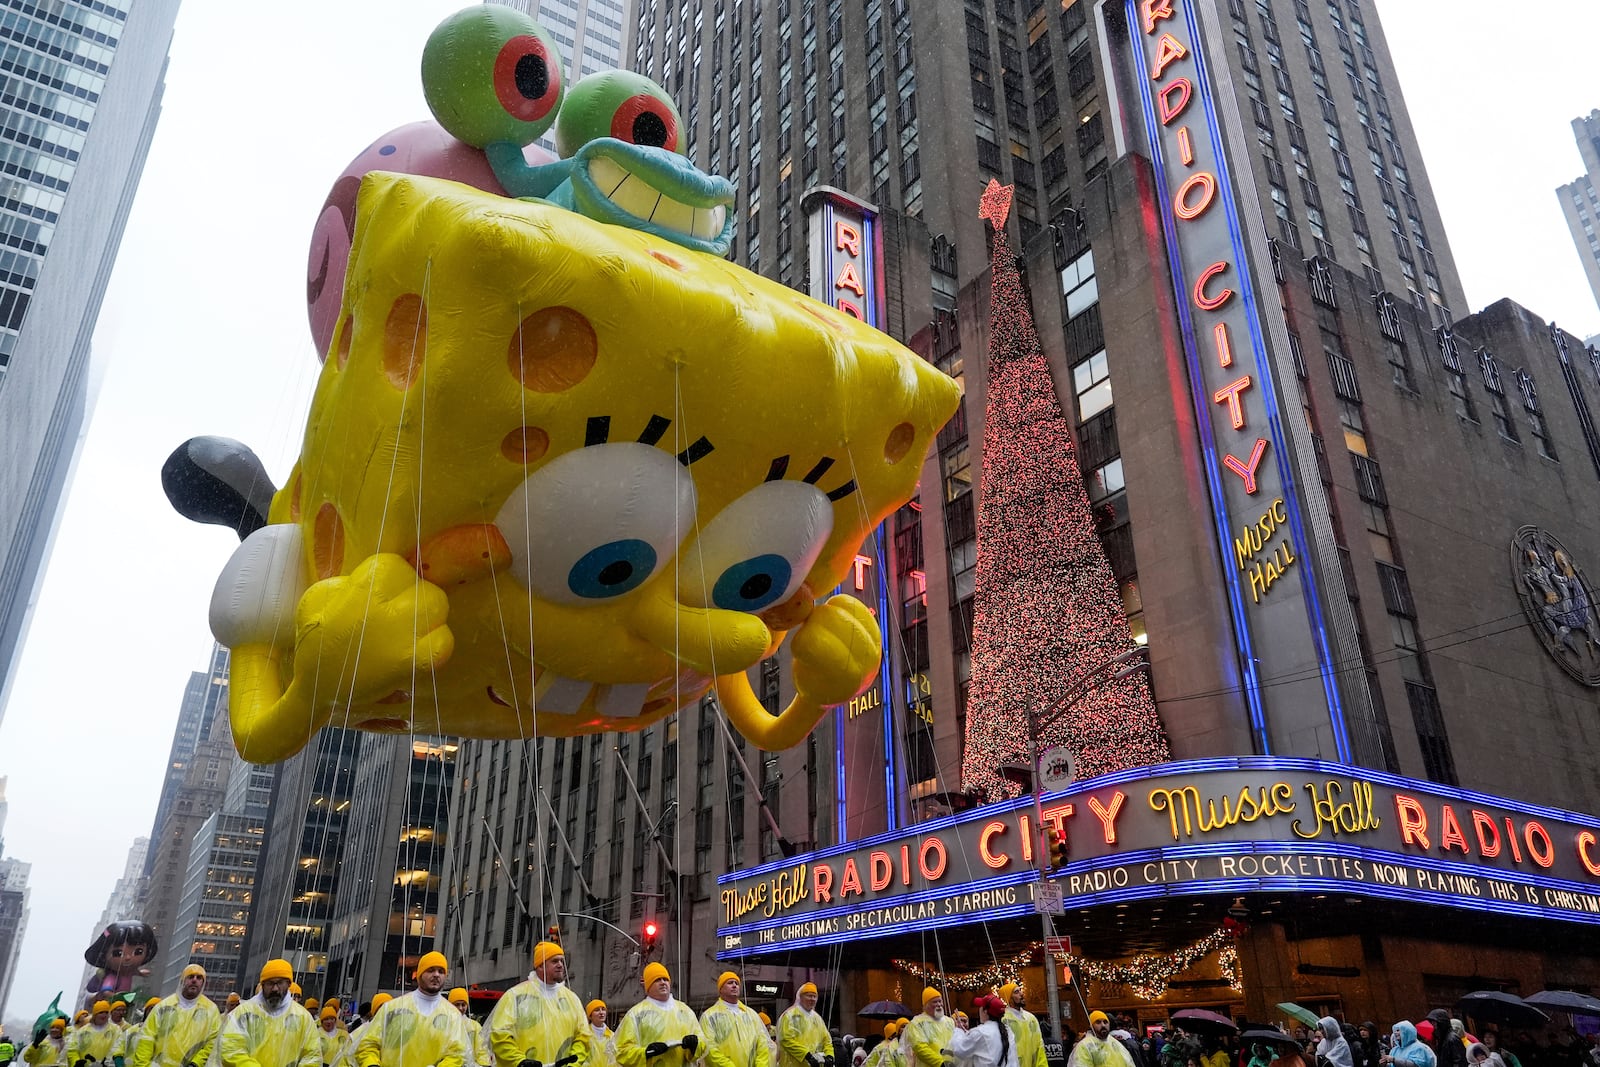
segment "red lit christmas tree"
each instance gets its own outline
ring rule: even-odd
[[[1004,762],[1027,763],[1027,715],[1032,711],[1045,717],[1103,663],[1135,647],[1113,574],[1096,532],[1070,427],[1058,401],[1004,226],[1013,191],[992,181],[982,198],[980,214],[993,225],[988,383],[978,512],[971,685],[963,766],[963,786],[986,789],[991,800],[1018,792],[997,773]],[[1073,754],[1079,778],[1169,760],[1167,741],[1142,672],[1125,678],[1095,681],[1065,715],[1040,728],[1040,748],[1063,743]]]

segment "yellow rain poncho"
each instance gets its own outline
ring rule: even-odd
[[[926,1013],[920,1013],[907,1024],[906,1040],[910,1047],[911,1056],[915,1061],[914,1067],[939,1067],[950,1060],[942,1051],[948,1047],[955,1030],[954,1020],[948,1014],[936,1019]]]
[[[358,1067],[465,1067],[472,1052],[465,1017],[440,995],[425,999],[417,990],[389,1001],[379,1009],[365,1029],[356,1049],[355,1058]]]
[[[463,1019],[468,1031],[470,1042],[470,1062],[478,1067],[494,1067],[493,1053],[489,1045],[486,1033],[479,1022],[463,1014]]]
[[[821,1058],[833,1056],[833,1044],[826,1023],[818,1013],[794,1004],[780,1016],[777,1023],[779,1054],[779,1067],[821,1067]]]
[[[321,1067],[320,1031],[312,1017],[301,1005],[286,998],[277,1015],[270,1013],[258,994],[244,1001],[229,1014],[223,1022],[217,1044],[218,1056],[224,1067]]]
[[[901,1038],[898,1034],[896,1037],[882,1041],[868,1055],[863,1067],[906,1067],[906,1059]]]
[[[583,1006],[576,995],[563,984],[549,985],[535,976],[507,991],[501,998],[487,1020],[488,1042],[499,1067],[518,1067],[524,1059],[532,1059],[548,1067],[569,1056],[573,1058],[571,1067],[581,1067],[591,1059],[591,1032]]]
[[[719,1052],[734,1067],[771,1067],[771,1048],[766,1029],[757,1013],[742,1002],[731,1005],[720,998],[700,1016],[700,1025],[712,1048]]]
[[[21,1058],[32,1067],[55,1067],[59,1064],[67,1064],[67,1040],[65,1036],[58,1038],[46,1035],[42,1041],[24,1048]]]
[[[627,1012],[616,1031],[616,1054],[619,1067],[682,1067],[690,1063],[706,1062],[714,1067],[731,1067],[720,1052],[711,1047],[692,1009],[674,997],[662,1002],[646,997]],[[672,1046],[656,1056],[647,1056],[648,1046],[658,1042]],[[678,1042],[693,1034],[696,1046],[693,1053],[687,1053]]]
[[[618,1067],[616,1049],[615,1032],[607,1026],[597,1027],[590,1025],[591,1054],[590,1067]]]
[[[1118,1039],[1111,1037],[1101,1039],[1092,1032],[1085,1032],[1074,1045],[1069,1058],[1069,1067],[1135,1067],[1131,1055]]]
[[[204,1064],[209,1058],[221,1024],[220,1012],[214,1003],[202,994],[186,1007],[177,993],[160,1001],[147,1015],[142,1026],[130,1032],[125,1039],[125,1056],[129,1067],[181,1067],[186,1064]]]
[[[108,1021],[99,1028],[91,1023],[75,1030],[72,1039],[72,1044],[68,1054],[70,1064],[80,1059],[92,1059],[98,1062],[109,1061],[113,1056],[121,1054],[120,1043],[123,1031]]]
[[[1008,1005],[1004,1014],[1005,1023],[1011,1030],[1015,1043],[1019,1067],[1048,1067],[1044,1050],[1041,1026],[1036,1016],[1025,1010]]]
[[[323,1064],[327,1067],[334,1067],[352,1059],[355,1047],[349,1034],[336,1025],[332,1032],[322,1029],[319,1024],[318,1034]]]

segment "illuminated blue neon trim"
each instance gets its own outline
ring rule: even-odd
[[[877,577],[878,620],[882,641],[879,684],[883,705],[882,714],[885,758],[884,763],[886,826],[889,831],[899,830],[900,825],[898,775],[897,763],[898,751],[895,741],[895,700],[897,689],[892,682],[895,646],[891,645],[887,573],[887,556],[885,534],[887,520],[875,530],[874,537],[878,556]]]
[[[1255,296],[1253,271],[1247,255],[1223,139],[1209,88],[1209,75],[1203,47],[1198,47],[1203,38],[1192,1],[1184,5],[1192,40],[1197,44],[1191,50],[1197,69],[1197,81],[1215,152],[1219,186],[1229,226],[1241,290],[1255,351],[1257,372],[1262,385],[1269,426],[1276,454],[1274,460],[1283,486],[1292,531],[1299,546],[1308,547],[1299,502],[1298,483],[1290,467],[1278,405],[1278,395]],[[1352,759],[1350,745],[1320,605],[1314,571],[1307,569],[1301,579],[1309,624],[1315,644],[1338,760],[1348,762]]]
[[[1600,819],[1593,815],[1524,802],[1462,788],[1411,779],[1381,771],[1304,757],[1239,756],[1196,759],[1122,770],[1074,783],[1069,788],[1041,795],[1041,803],[1048,807],[1098,790],[1144,780],[1216,771],[1295,772],[1353,778],[1456,802],[1496,807],[1521,815],[1565,821],[1600,832]],[[724,874],[717,879],[719,886],[847,853],[853,850],[914,841],[961,823],[983,821],[1033,805],[1032,795],[1024,795],[915,824],[908,830],[878,834],[859,841]],[[1485,876],[1499,877],[1498,868],[1472,868]],[[1188,847],[1176,843],[1162,850],[1169,853]],[[1418,860],[1409,854],[1401,854],[1409,864]],[[1600,895],[1600,886],[1585,889]],[[1237,842],[1231,847],[1238,848],[1248,843]]]
[[[835,727],[836,769],[836,800],[837,838],[840,846],[849,845],[847,792],[846,794],[845,737],[845,722],[848,715],[843,706],[836,706],[833,710]]]
[[[900,826],[897,798],[896,747],[894,739],[894,690],[891,680],[893,646],[891,642],[887,584],[888,556],[885,549],[885,524],[879,524],[873,535],[876,552],[878,619],[882,652],[880,660],[879,685],[882,702],[885,760],[884,765],[886,826],[892,831]],[[883,325],[879,318],[877,247],[877,224],[875,218],[863,210],[861,219],[863,310],[865,322],[882,331]],[[841,767],[844,758],[841,750]]]

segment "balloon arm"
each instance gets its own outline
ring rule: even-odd
[[[304,696],[304,686],[295,678],[286,691],[281,681],[280,666],[281,652],[270,645],[248,645],[232,649],[229,700],[231,733],[238,752],[248,762],[261,764],[278,762],[291,756],[303,746],[306,738],[286,728],[289,722],[310,720],[311,710]]]
[[[511,197],[523,197],[547,198],[569,175],[572,164],[567,160],[536,166],[529,163],[523,154],[522,147],[510,142],[495,142],[483,149],[497,179]]]
[[[719,676],[716,681],[717,696],[734,727],[749,741],[762,751],[780,751],[794,746],[804,739],[828,709],[798,692],[781,714],[773,716],[755,696],[747,675],[742,673]]]
[[[843,593],[816,607],[791,638],[796,695],[780,715],[772,716],[755,696],[745,673],[719,675],[716,684],[717,694],[735,727],[758,747],[771,752],[794,746],[810,732],[828,708],[843,703],[860,691],[881,662],[881,640],[875,620],[864,603]]]
[[[262,641],[242,642],[234,647],[230,696],[230,724],[239,754],[251,763],[276,763],[300,751],[338,708],[349,709],[379,701],[414,684],[418,672],[432,672],[449,659],[455,640],[445,622],[449,605],[443,589],[418,577],[417,571],[399,554],[382,553],[367,557],[350,572],[311,584],[296,604],[293,651]],[[289,685],[283,686],[283,656],[292,656]]]

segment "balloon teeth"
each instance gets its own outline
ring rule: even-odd
[[[648,683],[605,685],[596,687],[594,702],[595,713],[610,717],[634,717],[639,715],[642,709],[650,687]]]
[[[714,240],[722,234],[728,210],[725,205],[699,206],[683,202],[654,187],[642,175],[630,171],[614,160],[604,157],[596,157],[588,162],[588,174],[597,189],[614,207],[640,221],[653,223],[659,227],[701,240]]]
[[[651,689],[649,683],[598,684],[559,675],[547,669],[539,668],[534,688],[532,706],[537,713],[567,716],[583,714],[617,718],[637,717],[641,712]]]

